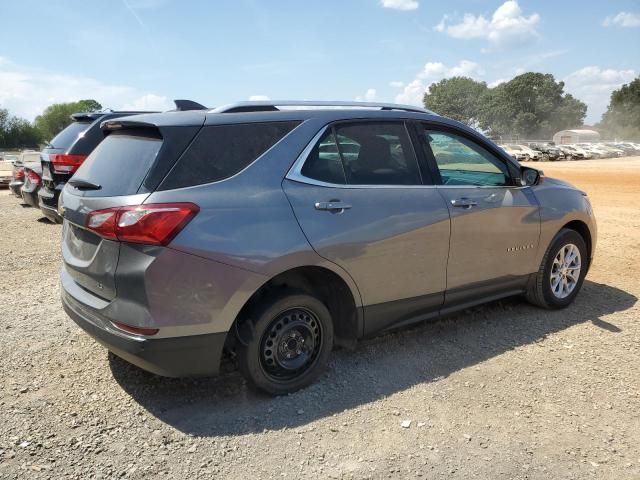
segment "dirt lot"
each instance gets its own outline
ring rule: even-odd
[[[276,399],[250,393],[235,372],[219,379],[173,380],[151,376],[113,357],[82,332],[63,313],[58,299],[59,227],[40,220],[36,210],[21,207],[16,199],[0,191],[0,431],[0,478],[362,478],[619,479],[640,478],[640,247],[640,158],[539,164],[548,175],[567,179],[590,193],[600,225],[596,261],[575,304],[565,311],[547,313],[516,299],[496,303],[452,317],[364,342],[354,351],[336,351],[327,373],[317,385],[290,396]]]

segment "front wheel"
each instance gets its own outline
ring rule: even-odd
[[[531,278],[527,291],[527,297],[528,301],[538,306],[549,309],[559,309],[567,306],[573,302],[581,287],[585,277],[589,260],[587,246],[582,236],[574,230],[562,229],[556,236],[545,253],[538,272]]]
[[[332,349],[334,336],[332,320],[329,310],[319,299],[307,294],[292,292],[283,292],[277,296],[267,299],[258,305],[240,327],[238,355],[238,367],[250,386],[274,395],[281,395],[293,392],[307,386],[319,377],[325,367]]]

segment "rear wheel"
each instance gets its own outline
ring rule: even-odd
[[[564,308],[573,302],[581,287],[587,270],[588,260],[588,253],[586,243],[580,234],[573,230],[563,228],[555,237],[542,260],[539,270],[531,280],[527,292],[528,301],[543,308],[554,309]]]
[[[333,326],[330,312],[320,300],[307,294],[292,292],[284,292],[279,295],[266,300],[256,307],[240,328],[239,338],[238,359],[239,368],[251,387],[276,395],[291,393],[312,383],[321,373],[325,367],[333,345]]]

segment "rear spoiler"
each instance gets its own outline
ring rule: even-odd
[[[209,110],[209,108],[202,105],[201,104],[191,100],[181,99],[175,99],[174,102],[177,108],[173,111],[182,111],[205,110]]]
[[[75,113],[70,116],[71,119],[78,122],[85,121],[93,121],[103,116],[105,114],[101,112],[78,112],[80,113]]]
[[[106,130],[112,131],[121,129],[132,128],[156,128],[157,126],[153,124],[145,122],[137,121],[129,121],[122,118],[117,118],[119,119],[107,120],[101,123],[101,129]]]

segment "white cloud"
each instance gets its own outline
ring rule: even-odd
[[[41,113],[49,105],[53,103],[76,101],[83,99],[95,99],[105,107],[114,109],[137,108],[160,110],[167,110],[173,108],[173,104],[167,97],[128,86],[107,84],[92,78],[62,74],[51,71],[30,68],[15,64],[4,57],[0,63],[0,107],[9,109],[12,114],[31,120]]]
[[[459,76],[479,76],[485,74],[477,63],[467,60],[462,60],[456,65],[452,66],[448,66],[440,62],[430,62],[426,63],[421,71],[417,74],[415,79],[406,85],[401,93],[396,96],[396,102],[405,104],[422,105],[423,97],[429,86],[433,83],[444,78]]]
[[[584,102],[588,105],[587,118],[587,123],[593,123],[599,121],[601,114],[605,112],[609,102],[611,92],[626,83],[628,83],[636,77],[637,72],[633,70],[625,70],[603,69],[597,66],[587,66],[570,74],[564,79],[565,85],[565,90]]]
[[[396,103],[403,104],[407,104],[418,105],[422,106],[423,102],[422,101],[425,93],[427,89],[427,87],[421,79],[415,79],[404,87],[403,91],[397,95],[395,99]]]
[[[388,85],[394,88],[401,88],[405,86],[404,82],[400,81],[391,81]]]
[[[451,17],[446,14],[434,28],[438,32],[445,33],[453,38],[462,39],[486,39],[492,47],[503,48],[522,46],[540,37],[536,29],[540,19],[539,14],[534,13],[529,16],[524,16],[517,0],[508,0],[498,7],[489,20],[482,15],[476,15],[468,13],[464,15],[461,23],[453,24],[449,23]]]
[[[363,96],[356,96],[355,101],[373,102],[375,101],[377,97],[377,93],[376,89],[372,88],[368,88]]]
[[[417,0],[381,0],[380,3],[384,8],[388,8],[393,9],[408,11],[409,10],[414,10],[418,8],[419,4]]]
[[[498,78],[500,79],[497,79],[492,82],[488,83],[488,86],[489,88],[493,88],[499,85],[508,81],[509,80],[502,78]]]
[[[128,110],[152,110],[150,111],[159,110],[167,110],[176,106],[166,98],[168,97],[157,95],[152,93],[148,93],[141,96],[128,103],[123,105],[121,109]]]
[[[611,26],[630,27],[640,27],[640,13],[621,12],[614,16],[607,16],[603,22],[603,26],[607,27]]]
[[[268,101],[272,99],[268,96],[264,95],[252,95],[249,97],[249,101]]]

